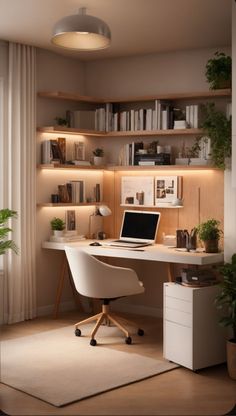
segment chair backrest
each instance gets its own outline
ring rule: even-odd
[[[75,285],[77,291],[81,294],[88,297],[105,299],[106,298],[113,298],[141,293],[145,290],[141,284],[135,271],[131,269],[110,265],[101,261],[87,253],[81,248],[66,246],[65,251]]]

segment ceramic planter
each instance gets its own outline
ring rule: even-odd
[[[218,240],[206,240],[205,242],[204,240],[205,252],[208,253],[217,253],[219,251],[218,246]]]
[[[95,166],[99,166],[104,164],[104,158],[102,157],[94,156],[94,164]]]
[[[62,230],[53,230],[53,235],[56,237],[62,237],[64,233],[64,231]]]
[[[227,364],[229,376],[233,379],[236,380],[236,340],[235,340],[232,339],[227,341]]]

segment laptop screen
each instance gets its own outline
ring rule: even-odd
[[[123,220],[121,228],[120,239],[126,239],[132,241],[136,241],[140,242],[145,241],[152,243],[156,242],[155,241],[159,223],[161,214],[159,212],[139,211],[131,211],[125,210],[123,216]]]

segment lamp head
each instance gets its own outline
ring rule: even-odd
[[[102,205],[98,207],[97,206],[98,214],[99,215],[104,216],[108,216],[112,214],[112,212],[108,206],[106,205]]]

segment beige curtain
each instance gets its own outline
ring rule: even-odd
[[[25,45],[9,43],[8,90],[8,105],[4,155],[4,183],[5,187],[4,198],[4,206],[17,211],[18,219],[13,221],[13,238],[19,248],[19,255],[9,252],[5,259],[4,275],[7,282],[7,323],[13,323],[32,318],[36,315],[35,238],[36,195],[35,197],[36,170],[35,115],[36,100],[35,91],[35,77],[36,57],[35,48]]]

